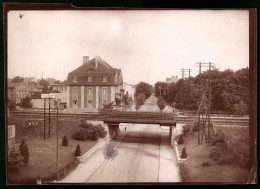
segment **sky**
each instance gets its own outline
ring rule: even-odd
[[[212,62],[216,68],[222,71],[226,69],[237,70],[249,66],[249,12],[245,10],[113,10],[86,10],[82,11],[9,11],[8,16],[8,79],[16,76],[41,78],[42,76],[64,81],[69,73],[83,64],[83,56],[87,56],[91,59],[98,55],[114,68],[122,69],[124,83],[136,84],[142,81],[152,84],[178,74],[178,78],[182,78],[181,69],[192,69],[191,76],[195,76],[199,73],[195,63],[201,62],[205,63]],[[18,17],[21,13],[22,18]]]

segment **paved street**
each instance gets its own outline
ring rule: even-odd
[[[67,182],[74,183],[72,182],[87,183],[121,183],[144,182],[179,182],[181,181],[178,167],[173,149],[169,146],[169,130],[166,126],[162,128],[158,125],[126,124],[120,124],[120,135],[112,141],[103,149],[96,151],[94,155],[88,159],[85,163],[80,165],[77,169],[61,182]],[[141,107],[142,111],[158,111],[157,106],[153,103],[156,103],[156,98],[152,96],[147,101],[144,106]]]

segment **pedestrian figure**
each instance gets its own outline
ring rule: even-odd
[[[126,128],[125,126],[125,130],[126,132]]]

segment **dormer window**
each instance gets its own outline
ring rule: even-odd
[[[92,82],[92,76],[88,76],[88,82]]]
[[[77,83],[78,81],[78,77],[77,76],[73,76],[73,83]]]
[[[103,82],[107,82],[107,76],[103,76]]]

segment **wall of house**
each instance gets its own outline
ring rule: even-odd
[[[31,101],[33,109],[34,108],[44,108],[44,99],[33,99]],[[53,108],[55,108],[54,101],[54,99],[51,99],[50,107]],[[46,103],[45,107],[48,108],[49,108],[49,101],[50,100],[46,99]]]

